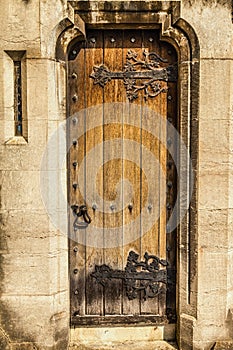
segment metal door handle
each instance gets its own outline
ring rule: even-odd
[[[79,205],[72,205],[71,207],[73,211],[76,216],[75,220],[73,225],[75,229],[77,229],[86,228],[91,222],[91,218],[88,213],[87,208],[87,206],[85,205],[77,206]],[[84,221],[79,221],[80,216],[81,218],[82,216]]]
[[[84,221],[88,224],[92,223],[91,222],[91,218],[88,213],[86,205],[81,205],[79,209],[79,214],[78,212],[77,216],[83,216]]]

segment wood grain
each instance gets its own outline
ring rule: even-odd
[[[160,65],[165,67],[176,62],[178,56],[170,44],[160,41],[158,30],[88,30],[86,42],[75,44],[75,49],[78,53],[74,60],[70,60],[68,76],[69,114],[77,118],[76,122],[70,121],[69,128],[68,142],[71,146],[68,156],[68,195],[70,204],[86,204],[92,220],[91,225],[86,229],[73,231],[74,215],[70,209],[70,267],[72,324],[78,325],[122,324],[126,323],[139,324],[155,324],[167,322],[166,313],[174,320],[175,310],[175,285],[170,285],[168,291],[164,288],[164,292],[155,298],[129,300],[121,280],[109,280],[104,288],[91,276],[96,265],[106,264],[115,269],[124,270],[129,252],[133,250],[140,255],[141,261],[145,252],[169,260],[168,273],[175,281],[176,261],[176,232],[166,234],[166,225],[172,211],[167,209],[168,204],[174,206],[176,198],[176,169],[166,146],[167,138],[175,139],[174,133],[167,134],[166,122],[167,118],[178,129],[177,102],[177,83],[160,82],[161,87],[168,88],[168,92],[162,92],[156,97],[145,100],[143,91],[139,91],[138,98],[129,103],[123,79],[113,79],[106,84],[104,88],[95,83],[90,76],[94,67],[103,64],[111,71],[123,71],[128,50],[133,50],[138,53],[138,58],[143,59],[143,50],[153,51],[169,61]],[[79,183],[80,176],[84,178],[84,188],[73,189],[73,183]],[[114,248],[109,248],[110,242],[117,242]],[[77,137],[77,145],[73,146],[71,141]],[[170,147],[174,154],[176,145],[172,143]],[[111,104],[111,113],[109,114],[108,104]],[[143,208],[147,215],[141,215]],[[77,161],[77,169],[72,165]],[[110,204],[115,206],[111,211]],[[97,203],[97,208],[91,208]],[[78,274],[73,272],[78,268]],[[153,223],[149,228],[148,223]]]
[[[91,149],[93,151],[93,155],[86,164],[86,180],[88,183],[88,188],[91,188],[92,193],[88,193],[89,196],[94,197],[95,202],[96,188],[95,190],[96,181],[99,186],[98,190],[100,198],[103,197],[104,186],[103,185],[103,175],[100,171],[97,177],[95,171],[96,162],[100,160],[102,164],[103,158],[103,125],[93,130],[91,124],[93,121],[99,123],[103,118],[103,107],[96,109],[93,106],[104,103],[103,94],[103,90],[93,83],[93,81],[90,77],[93,71],[93,66],[102,64],[103,58],[103,39],[102,35],[97,35],[96,31],[90,31],[87,37],[87,47],[85,53],[85,61],[86,65],[85,74],[86,117],[86,130],[91,130],[86,133],[86,156]],[[86,278],[85,282],[86,302],[86,313],[89,315],[104,315],[103,288],[91,276],[91,274],[94,270],[95,265],[100,265],[104,263],[104,256],[103,247],[104,241],[102,225],[103,216],[100,210],[93,211],[92,207],[92,203],[87,203],[89,212],[91,213],[92,219],[92,227],[100,227],[101,229],[97,236],[93,231],[92,236],[88,233],[88,242],[86,246]]]
[[[124,88],[122,81],[113,79],[104,87],[104,101],[105,105],[104,122],[104,148],[103,153],[104,161],[103,170],[104,192],[105,205],[104,209],[105,213],[103,222],[104,232],[105,247],[108,247],[111,242],[115,242],[115,247],[104,249],[104,259],[105,263],[115,269],[123,269],[122,250],[122,227],[123,219],[121,206],[122,186],[122,175],[123,167],[122,154],[123,150],[122,135],[122,106],[118,106],[114,107],[113,103],[119,103],[123,101],[123,96],[122,92]],[[104,49],[104,54],[103,63],[112,71],[120,71],[123,69],[122,64],[122,37],[121,32],[111,31],[105,31],[103,35]],[[114,279],[106,284],[104,294],[105,305],[105,315],[121,314],[122,302],[122,281]],[[110,113],[108,107],[109,102],[112,105]],[[111,144],[115,141],[119,143]],[[112,204],[113,209],[109,208]]]

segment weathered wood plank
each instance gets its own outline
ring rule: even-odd
[[[92,209],[97,194],[100,199],[99,207],[102,207],[103,189],[103,176],[101,171],[96,172],[99,162],[102,163],[103,159],[103,127],[101,124],[103,117],[103,90],[93,84],[93,81],[90,77],[94,65],[102,63],[103,57],[103,35],[101,31],[89,31],[87,38],[87,47],[85,53],[86,66],[85,75],[86,116],[86,175],[86,191],[89,191],[86,195],[89,200],[93,200],[93,203],[87,202],[88,209],[92,218],[92,222],[86,230],[87,239],[86,246],[86,277],[85,281],[86,303],[86,314],[91,315],[104,315],[103,294],[103,289],[91,276],[95,266],[103,263],[103,216],[101,208]],[[99,104],[99,108],[94,107]]]
[[[124,195],[124,219],[123,265],[125,266],[127,262],[127,258],[130,250],[134,251],[141,255],[140,246],[140,241],[141,221],[140,217],[141,205],[141,171],[140,167],[141,137],[141,96],[132,103],[129,102],[124,91],[126,105],[123,112],[124,121],[123,130],[124,143],[123,156],[123,165],[124,187],[123,191]],[[126,62],[126,57],[129,49],[132,49],[140,55],[142,42],[141,37],[141,31],[125,31],[123,39],[123,55],[124,65]],[[123,314],[129,314],[140,315],[140,299],[129,300],[124,289],[123,294]],[[132,204],[132,209],[128,206]]]
[[[159,238],[160,234],[159,225],[159,210],[160,196],[159,185],[160,181],[159,177],[160,165],[160,144],[159,140],[160,134],[160,119],[161,96],[164,93],[161,93],[153,99],[143,100],[142,135],[142,167],[146,172],[146,179],[148,183],[142,182],[142,192],[143,196],[142,205],[145,207],[147,216],[142,216],[142,229],[144,233],[141,240],[141,247],[142,253],[146,251],[150,254],[153,254],[160,257],[159,244]],[[158,31],[148,31],[143,33],[143,50],[145,49],[151,52],[155,52],[161,57],[158,42]],[[141,312],[144,314],[158,314],[158,297],[141,301]],[[152,223],[151,227],[147,230],[148,223]]]
[[[70,175],[69,176],[69,201],[70,205],[83,203],[83,197],[79,190],[78,183],[78,167],[83,160],[85,154],[83,137],[79,138],[84,132],[84,114],[81,112],[85,106],[85,95],[82,87],[84,84],[84,78],[81,67],[85,67],[85,49],[83,43],[80,44],[75,46],[74,50],[78,53],[74,60],[69,61],[69,70],[68,74],[69,80],[69,96],[70,100],[69,107],[69,141],[70,149],[68,159]],[[81,315],[85,315],[85,285],[81,282],[85,280],[85,245],[81,243],[83,240],[83,232],[77,231],[74,230],[73,224],[75,220],[75,216],[70,209],[70,217],[69,230],[71,239],[70,242],[70,253],[69,257],[70,261],[70,272],[71,294],[71,315],[77,313]],[[77,144],[73,144],[73,140],[77,142]],[[75,183],[78,186],[75,188]]]
[[[121,206],[122,204],[122,170],[123,166],[122,157],[123,148],[122,137],[122,106],[113,104],[123,102],[123,93],[124,85],[122,80],[112,80],[104,87],[104,155],[103,175],[104,183],[104,198],[105,202],[104,211],[105,212],[103,226],[104,224],[104,245],[105,243],[104,256],[105,263],[115,269],[123,269],[122,252],[122,230],[123,218]],[[104,64],[108,66],[110,70],[115,71],[122,70],[122,31],[104,31]],[[105,287],[105,293],[104,297],[105,305],[105,315],[121,314],[122,302],[122,281],[113,279],[108,282]],[[107,105],[110,104],[110,109]]]

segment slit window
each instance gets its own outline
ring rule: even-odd
[[[14,61],[14,109],[15,129],[15,135],[18,136],[22,136],[23,134],[22,114],[22,76],[21,61]]]
[[[26,55],[26,51],[10,51],[6,50],[5,53],[11,58],[6,58],[8,73],[8,80],[11,73],[11,77],[9,85],[10,87],[9,91],[7,91],[8,95],[7,105],[10,107],[10,113],[8,113],[8,117],[11,123],[11,128],[10,133],[8,130],[7,140],[15,136],[18,137],[22,137],[26,142],[28,138],[27,106],[27,88]]]

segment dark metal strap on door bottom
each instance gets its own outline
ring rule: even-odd
[[[111,279],[119,279],[123,280],[126,288],[126,294],[129,300],[135,299],[142,291],[144,299],[156,297],[158,295],[164,290],[162,284],[167,284],[167,272],[165,268],[163,269],[160,268],[168,265],[168,262],[166,260],[160,259],[156,256],[150,255],[146,252],[144,255],[144,261],[138,261],[139,255],[133,251],[130,251],[127,259],[127,263],[124,271],[120,270],[115,270],[108,266],[104,264],[95,266],[95,271],[90,275],[93,277],[103,286],[106,286],[107,281],[111,281]]]

